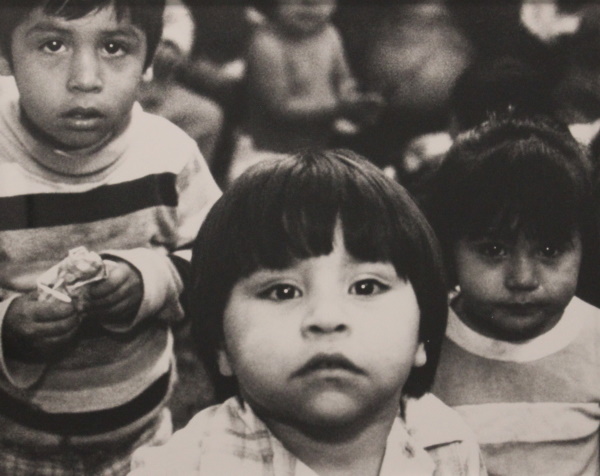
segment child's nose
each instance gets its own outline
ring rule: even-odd
[[[302,332],[303,336],[308,338],[322,336],[334,336],[348,333],[350,329],[346,314],[343,308],[343,304],[335,298],[331,296],[322,296],[324,297],[312,299],[309,305],[304,319],[302,325]]]
[[[69,89],[84,92],[96,92],[102,90],[102,81],[99,60],[95,52],[82,50],[74,53],[71,63],[69,74],[68,85]]]
[[[508,269],[505,278],[506,287],[512,290],[522,290],[527,291],[536,289],[539,285],[538,267],[534,260],[527,256],[518,255],[520,256],[515,256],[507,263]]]

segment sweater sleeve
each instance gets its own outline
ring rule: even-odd
[[[9,293],[0,303],[0,371],[2,377],[0,381],[7,382],[11,386],[20,389],[24,389],[28,388],[38,381],[45,371],[46,365],[41,363],[27,363],[5,358],[4,341],[4,319],[9,308],[12,303],[19,295],[18,293]]]
[[[126,332],[143,320],[153,316],[171,323],[179,321],[184,317],[180,299],[191,254],[191,245],[206,215],[215,201],[220,197],[221,192],[215,182],[201,153],[196,149],[196,153],[176,177],[176,188],[178,199],[173,222],[172,239],[169,244],[165,243],[152,248],[137,248],[125,250],[104,250],[101,255],[108,257],[113,256],[130,263],[141,274],[143,285],[143,297],[138,313],[132,322],[125,326],[105,323],[105,328],[114,332]]]

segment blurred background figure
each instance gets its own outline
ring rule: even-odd
[[[373,123],[383,103],[380,95],[361,91],[347,62],[344,45],[337,29],[330,20],[336,9],[336,0],[275,0],[257,3],[258,11],[264,16],[257,20],[256,29],[250,41],[247,56],[245,119],[242,128],[241,147],[234,155],[229,179],[233,179],[252,163],[273,154],[289,152],[308,147],[330,147],[336,145],[336,135],[356,134],[364,125]]]
[[[359,150],[380,166],[388,165],[413,137],[423,134],[443,130],[446,126],[448,102],[452,84],[469,62],[472,55],[472,47],[445,1],[398,2],[363,4],[349,1],[342,2],[337,20],[348,47],[351,62],[365,88],[379,92],[384,98],[386,106],[379,120],[371,127],[366,129],[349,145]]]
[[[196,141],[208,164],[212,168],[215,151],[221,133],[223,122],[223,113],[218,103],[191,89],[180,81],[180,71],[186,69],[189,62],[196,31],[194,20],[188,7],[179,0],[168,0],[165,11],[163,36],[157,50],[150,75],[143,84],[140,101],[146,111],[163,116],[179,126]]]
[[[563,70],[563,74],[554,93],[561,106],[561,116],[564,121],[572,125],[572,131],[581,142],[589,143],[600,127],[600,6],[596,3],[586,4],[578,10],[580,22],[578,27],[573,34],[560,36],[557,41],[558,45],[565,60]]]

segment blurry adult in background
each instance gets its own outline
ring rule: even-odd
[[[194,40],[195,30],[194,20],[187,6],[179,0],[168,0],[165,11],[163,35],[156,53],[151,74],[143,84],[140,101],[146,111],[163,116],[180,127],[196,141],[211,169],[216,145],[221,133],[223,118],[222,110],[215,101],[190,89],[179,80],[180,71],[187,68]]]
[[[330,20],[336,8],[336,0],[270,0],[257,3],[265,21],[258,25],[250,43],[247,56],[246,99],[247,108],[241,147],[235,152],[229,176],[232,180],[248,166],[273,154],[292,152],[309,147],[333,147],[337,133],[354,133],[364,125],[372,122],[381,106],[382,99],[376,94],[361,92],[347,62],[342,38]]]
[[[491,114],[501,114],[510,110],[521,117],[535,115],[549,115],[568,122],[563,111],[564,98],[555,92],[563,77],[570,51],[561,45],[563,40],[573,37],[579,26],[581,5],[567,9],[555,2],[521,1],[510,1],[499,4],[451,1],[447,4],[471,45],[471,57],[469,65],[452,85],[447,106],[447,123],[433,132],[422,134],[410,140],[406,147],[397,150],[391,161],[390,174],[396,174],[398,179],[410,187],[432,172],[443,158],[447,149],[456,135],[481,123]],[[572,132],[580,140],[585,141],[582,136],[590,135],[589,126],[571,125]]]
[[[418,135],[429,132],[442,130],[446,128],[449,95],[454,81],[470,61],[472,46],[444,1],[390,2],[361,3],[350,0],[342,0],[336,21],[348,46],[350,60],[360,80],[366,88],[381,93],[387,103],[380,120],[372,128],[368,128],[350,144],[382,167],[389,164],[398,151],[404,149],[409,140]]]

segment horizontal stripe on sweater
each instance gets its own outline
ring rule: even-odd
[[[104,410],[89,412],[48,413],[37,409],[5,393],[0,390],[0,414],[32,429],[59,434],[84,436],[114,431],[137,421],[157,408],[166,397],[169,390],[170,373],[166,372],[140,394],[124,404]]]
[[[46,412],[53,413],[98,411],[120,405],[130,400],[132,395],[140,394],[153,381],[168,371],[172,362],[173,350],[173,341],[171,333],[164,330],[151,333],[149,338],[133,340],[130,346],[121,347],[117,339],[113,340],[112,353],[108,350],[102,360],[98,361],[99,350],[111,347],[107,341],[102,345],[97,341],[90,340],[76,348],[72,356],[47,369],[43,386],[20,390],[1,382],[3,391],[16,398],[26,398],[31,404]],[[20,366],[22,372],[27,364],[9,360],[8,365],[13,367]],[[123,349],[132,350],[127,356]],[[85,368],[86,360],[89,364],[94,363]]]
[[[589,437],[597,432],[600,419],[600,405],[596,403],[556,403],[552,402],[540,403],[502,403],[458,406],[454,407],[478,436],[479,444],[500,444],[508,442],[548,442],[578,440]]]
[[[0,197],[0,231],[39,228],[87,223],[125,215],[139,210],[162,205],[175,207],[179,203],[175,186],[176,176],[170,172],[146,176],[132,181],[111,185],[105,185],[83,193],[45,193],[4,197]]]

